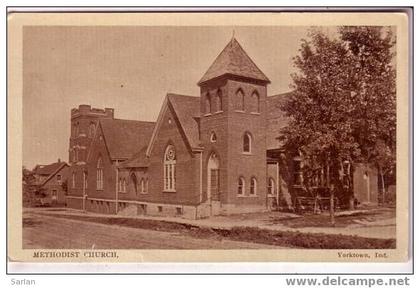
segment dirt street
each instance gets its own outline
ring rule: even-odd
[[[24,249],[112,249],[245,249],[277,249],[282,248],[277,246],[265,245],[246,242],[232,241],[224,239],[202,239],[190,237],[176,233],[148,230],[87,222],[60,218],[32,213],[24,213],[23,244]]]

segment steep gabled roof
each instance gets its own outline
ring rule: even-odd
[[[287,125],[289,120],[284,111],[281,110],[281,105],[292,95],[293,91],[290,92],[279,94],[267,97],[267,127],[266,132],[267,146],[267,150],[276,149],[281,147],[281,144],[278,138],[280,135],[280,129]]]
[[[128,159],[130,158],[143,147],[146,146],[151,136],[155,123],[153,122],[137,121],[133,120],[111,119],[100,119],[100,125],[102,129],[106,145],[108,149],[111,159]]]
[[[34,173],[40,175],[49,175],[43,181],[39,183],[41,186],[48,182],[48,181],[64,168],[70,166],[65,162],[59,161],[61,162],[57,162],[47,165],[37,165],[34,170]]]
[[[176,116],[180,123],[182,131],[183,131],[191,147],[198,147],[200,143],[199,142],[199,127],[198,122],[193,118],[200,117],[200,97],[182,95],[174,94],[168,94],[168,101],[172,107],[174,111]]]
[[[35,174],[42,175],[49,175],[53,173],[59,168],[63,165],[67,165],[67,163],[65,162],[59,161],[61,162],[57,162],[46,165],[36,165],[36,166],[33,171]]]
[[[195,96],[191,96],[168,93],[163,104],[156,124],[145,155],[149,156],[159,129],[163,120],[164,115],[168,109],[173,112],[182,134],[190,149],[200,148],[199,133],[199,126],[197,120],[195,120],[200,114],[200,98]]]
[[[270,81],[264,74],[256,65],[244,50],[236,39],[232,37],[232,39],[222,51],[218,56],[210,67],[198,83],[199,85],[211,79],[219,77],[227,74],[239,76],[258,80],[270,83]]]

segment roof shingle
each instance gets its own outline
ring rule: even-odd
[[[110,155],[111,159],[128,159],[145,146],[147,146],[149,140],[152,134],[155,122],[150,122],[130,120],[114,119],[101,119],[100,122],[104,136]]]
[[[229,74],[258,80],[270,83],[270,81],[264,74],[256,65],[244,50],[236,39],[232,37],[232,39],[225,48],[221,52],[207,71],[198,83],[201,84],[211,79],[224,75]]]
[[[56,162],[51,164],[45,165],[36,165],[36,166],[33,171],[35,174],[42,175],[49,175],[53,173],[63,165],[67,165],[66,162],[59,161],[61,162]]]
[[[190,147],[197,147],[200,145],[199,136],[199,127],[198,122],[193,118],[200,117],[200,97],[182,95],[174,94],[168,94],[168,101],[172,107],[189,143]]]

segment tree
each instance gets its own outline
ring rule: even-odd
[[[384,201],[385,190],[384,175],[394,169],[396,160],[396,73],[393,61],[395,54],[393,48],[395,40],[391,29],[374,26],[355,26],[351,27],[340,27],[339,32],[342,40],[348,48],[353,64],[349,72],[351,82],[354,107],[358,107],[354,112],[354,136],[359,145],[361,151],[360,160],[365,163],[372,163],[376,165],[381,179],[382,200]]]
[[[287,150],[303,155],[308,170],[315,170],[321,167],[326,171],[326,185],[330,192],[330,208],[331,222],[334,223],[334,197],[336,192],[342,192],[344,186],[344,162],[350,163],[359,162],[384,161],[385,149],[379,149],[379,139],[383,140],[386,147],[392,147],[393,141],[392,119],[395,119],[395,98],[387,90],[392,83],[380,88],[384,81],[379,75],[385,75],[386,81],[396,81],[386,73],[392,74],[392,68],[388,65],[392,59],[391,46],[388,33],[385,38],[375,29],[366,28],[340,27],[338,38],[330,38],[320,31],[312,30],[309,34],[309,39],[303,40],[298,55],[293,60],[298,72],[292,75],[294,93],[285,103],[282,108],[291,119],[288,126],[282,129],[280,138]],[[350,207],[353,201],[351,186],[347,191]],[[387,109],[380,109],[381,105],[387,105]],[[379,61],[382,68],[376,68]]]

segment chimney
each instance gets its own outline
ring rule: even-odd
[[[59,159],[58,157],[58,163],[62,162],[61,161],[60,157]]]

